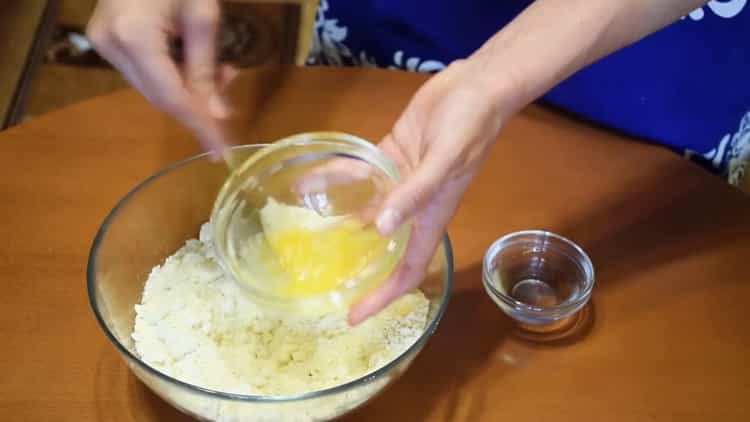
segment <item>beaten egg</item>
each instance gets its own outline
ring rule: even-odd
[[[308,208],[286,205],[270,199],[261,211],[261,222],[268,252],[262,255],[276,260],[272,265],[283,274],[275,281],[278,285],[274,286],[275,295],[291,298],[297,298],[321,294],[335,289],[345,283],[360,283],[365,277],[378,275],[378,260],[383,258],[388,251],[389,239],[382,237],[372,225],[364,225],[355,218],[338,216],[323,216]]]

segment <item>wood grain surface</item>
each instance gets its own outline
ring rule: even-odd
[[[750,293],[747,265],[750,256],[750,198],[670,152],[589,127],[533,105],[508,123],[448,229],[455,248],[455,292],[437,333],[401,380],[347,420],[358,421],[750,421],[749,309]],[[71,106],[0,133],[0,328],[4,342],[0,352],[0,419],[10,421],[177,421],[189,420],[153,395],[131,375],[95,322],[85,294],[85,262],[95,231],[115,202],[132,186],[165,165],[198,151],[189,135],[130,90]],[[246,72],[232,90],[239,111],[231,129],[237,142],[263,142],[305,130],[342,130],[375,140],[384,135],[425,76],[374,69],[270,68]],[[574,239],[592,256],[597,272],[589,325],[574,338],[555,344],[535,344],[518,339],[510,322],[481,290],[480,261],[487,246],[497,237],[517,229],[546,228]]]
[[[0,51],[2,55],[0,59],[0,130],[14,124],[22,117],[25,97],[31,80],[43,55],[43,48],[50,37],[52,23],[58,8],[56,0],[29,0],[21,2],[17,1],[3,2],[0,11]]]

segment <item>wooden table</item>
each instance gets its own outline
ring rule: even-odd
[[[750,327],[750,271],[750,198],[667,151],[582,125],[534,105],[508,123],[480,175],[472,185],[449,229],[455,247],[456,289],[440,329],[405,376],[389,390],[349,419],[355,421],[651,421],[750,421]],[[0,329],[4,340],[0,353],[0,416],[7,421],[174,421],[187,419],[155,397],[130,374],[96,324],[86,299],[84,270],[90,242],[106,213],[129,188],[162,166],[198,151],[188,134],[131,92],[122,92],[66,108],[0,134],[0,286]],[[499,235],[525,228],[545,228],[573,238],[590,253],[597,270],[592,323],[580,336],[560,344],[531,344],[514,337],[512,325],[483,292],[480,282],[480,261],[487,246]],[[234,124],[246,141],[272,140],[295,132],[323,129],[343,130],[375,140],[384,135],[424,76],[376,69],[263,69],[243,76],[234,92],[248,119]]]

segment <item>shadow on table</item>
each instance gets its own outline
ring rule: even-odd
[[[456,414],[462,388],[467,382],[482,377],[478,372],[489,359],[498,359],[494,356],[513,331],[513,325],[480,288],[455,290],[440,326],[408,371],[390,387],[366,406],[343,419],[347,421],[382,421],[384,416],[397,414],[400,421],[423,421],[438,406],[449,415]],[[482,270],[477,266],[455,274],[455,284],[460,286],[480,282]],[[471,415],[483,408],[484,397],[475,397],[471,402],[471,409],[460,408],[461,415]],[[501,371],[493,371],[493,379],[497,378]],[[393,406],[398,406],[398,411],[394,412]],[[445,420],[453,420],[451,415]],[[477,420],[471,417],[466,420]],[[511,365],[506,366],[511,370]]]
[[[97,364],[93,388],[95,397],[97,420],[116,422],[149,421],[182,422],[194,421],[195,420],[178,411],[153,393],[144,385],[136,377],[128,368],[120,357],[108,343],[104,343]]]
[[[143,414],[133,420],[144,420],[143,416],[148,415],[146,420],[150,420],[164,422],[193,422],[197,420],[176,409],[154,393],[144,384],[137,379],[134,375],[130,375],[130,387],[137,403],[141,404],[139,413]]]
[[[705,176],[684,163],[677,162],[645,177],[629,191],[620,193],[610,201],[602,203],[600,207],[590,208],[562,225],[561,233],[573,239],[587,251],[595,265],[597,289],[615,288],[618,283],[632,280],[640,273],[679,261],[691,256],[727,247],[736,242],[744,242],[750,235],[750,215],[746,214],[747,206],[746,198],[739,190],[716,183],[707,183]],[[676,280],[661,285],[674,284]]]

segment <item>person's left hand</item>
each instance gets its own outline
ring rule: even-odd
[[[511,111],[502,107],[503,101],[498,101],[492,93],[497,92],[498,81],[493,81],[490,87],[477,72],[478,64],[470,59],[454,63],[427,81],[417,92],[390,132],[378,146],[395,162],[401,171],[402,181],[387,197],[379,211],[375,225],[382,234],[388,235],[408,219],[413,218],[413,228],[405,256],[391,277],[383,286],[354,305],[349,314],[349,324],[357,324],[378,312],[399,297],[416,287],[420,283],[441,239],[447,224],[455,212],[464,192],[483,161],[483,156],[498,134],[504,120]]]

